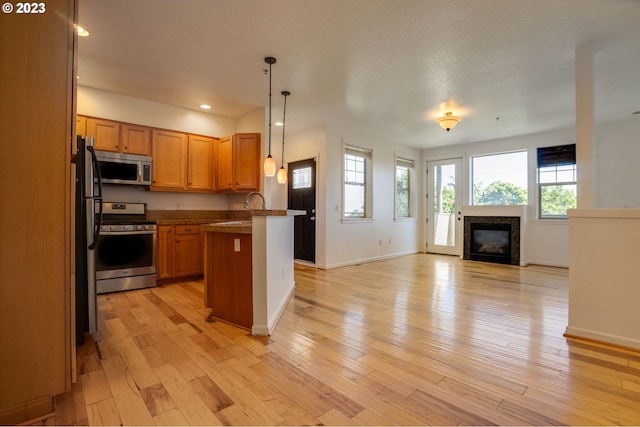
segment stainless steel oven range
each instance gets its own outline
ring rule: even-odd
[[[111,292],[144,288],[156,286],[156,263],[157,229],[155,221],[146,220],[146,203],[126,203],[104,202],[102,211],[103,219],[95,251],[96,275],[96,293],[101,294]]]

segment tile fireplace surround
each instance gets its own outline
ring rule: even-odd
[[[527,266],[524,252],[526,219],[525,217],[526,205],[514,205],[512,206],[464,206],[461,210],[461,214],[464,227],[463,233],[463,253],[461,258],[466,259],[470,259],[470,222],[482,222],[498,224],[511,224],[511,244],[512,252],[511,256],[513,265]],[[480,217],[487,217],[485,221]]]

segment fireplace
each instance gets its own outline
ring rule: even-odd
[[[464,216],[464,259],[515,265],[519,265],[520,261],[520,217],[469,216]]]

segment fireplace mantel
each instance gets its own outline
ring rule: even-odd
[[[526,266],[528,263],[526,257],[526,242],[527,228],[526,215],[527,205],[505,205],[501,206],[487,205],[480,205],[476,206],[463,206],[460,211],[461,219],[464,225],[464,217],[469,216],[480,217],[478,216],[499,217],[520,217],[520,259],[519,266]],[[462,259],[465,254],[461,254]]]

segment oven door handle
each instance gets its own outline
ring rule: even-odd
[[[149,234],[147,235],[155,234],[158,232],[155,230],[144,230],[122,231],[104,231],[104,230],[100,232],[101,237],[102,236],[108,236],[129,235],[142,235]]]

